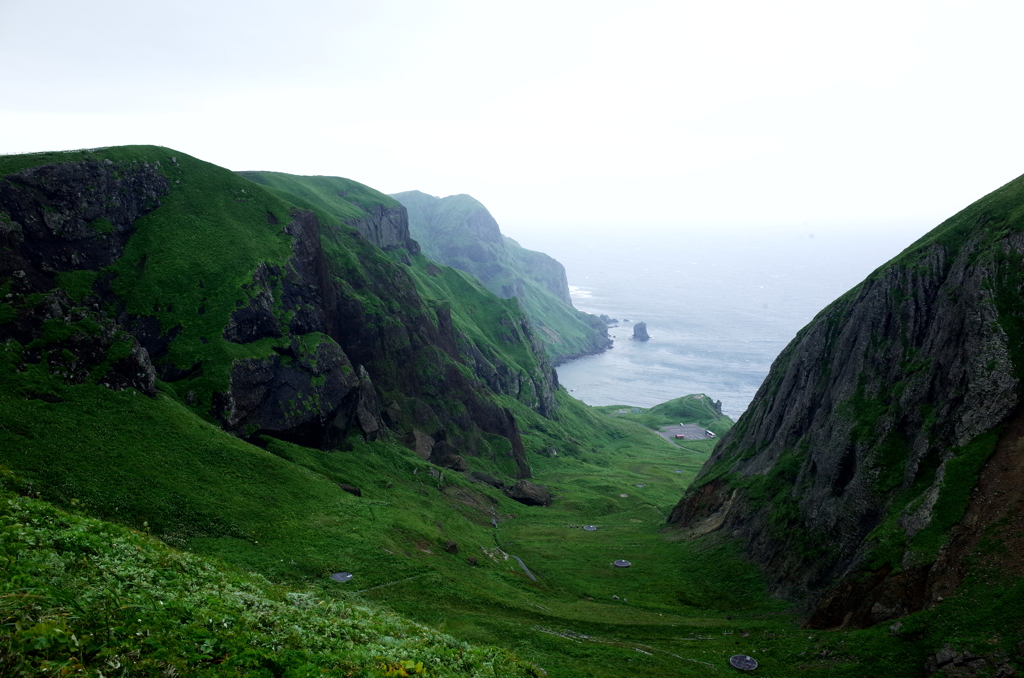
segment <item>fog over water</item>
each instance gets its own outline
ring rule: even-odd
[[[800,329],[823,308],[925,233],[927,227],[854,231],[767,233],[711,230],[679,232],[600,231],[582,236],[542,230],[509,231],[523,246],[550,254],[566,267],[574,305],[581,310],[618,318],[620,327],[609,330],[616,346],[603,354],[576,360],[558,367],[559,381],[576,397],[591,405],[627,404],[646,407],[690,393],[704,393],[723,403],[723,412],[735,420],[746,409],[776,357]],[[631,342],[633,323],[646,321],[651,339],[647,342]]]

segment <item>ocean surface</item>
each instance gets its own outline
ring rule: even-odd
[[[927,229],[877,229],[863,232],[833,231],[817,233],[699,230],[669,232],[599,231],[583,235],[552,229],[507,233],[525,247],[547,253],[566,266],[574,306],[582,310],[619,319],[618,327],[609,329],[616,345],[605,353],[572,361],[557,368],[559,380],[575,397],[590,405],[620,404],[647,407],[690,393],[703,393],[723,403],[723,412],[735,420],[748,406],[777,355],[818,312],[924,234]],[[645,321],[651,338],[648,342],[631,341],[634,322]]]

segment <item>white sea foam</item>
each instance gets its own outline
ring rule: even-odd
[[[588,299],[592,297],[592,292],[588,289],[577,286],[569,285],[569,293],[571,298],[576,299]]]

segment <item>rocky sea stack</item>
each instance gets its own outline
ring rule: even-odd
[[[634,325],[632,340],[637,341],[648,341],[650,337],[647,331],[647,326],[645,322],[639,322]]]

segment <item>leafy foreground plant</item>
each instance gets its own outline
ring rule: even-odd
[[[123,527],[60,510],[45,502],[14,493],[18,480],[5,471],[0,478],[0,676],[79,675],[106,676],[188,675],[307,676],[540,676],[541,671],[500,649],[474,647],[382,610],[320,597],[317,591],[292,591],[271,584],[264,578],[177,551],[156,540]]]

